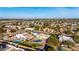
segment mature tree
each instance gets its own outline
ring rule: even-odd
[[[52,47],[52,49],[57,50],[57,47],[59,46],[60,43],[59,40],[57,39],[57,35],[54,34],[51,34],[51,36],[49,37],[47,44],[49,46]],[[51,48],[50,49],[51,49]]]
[[[39,31],[41,28],[41,26],[35,26],[35,28],[34,26],[35,30]]]
[[[11,32],[16,32],[16,29],[12,29]]]
[[[0,33],[5,33],[7,31],[2,28],[0,28]]]

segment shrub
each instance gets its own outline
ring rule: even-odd
[[[76,45],[72,42],[70,41],[64,41],[63,44],[69,46],[73,47],[74,46]]]
[[[32,43],[31,47],[32,45],[32,48],[36,48],[37,47],[42,46],[42,44],[36,43]]]
[[[41,46],[42,46],[42,44],[36,43],[32,43],[28,41],[23,42],[19,43],[19,44],[30,47],[35,48]]]
[[[74,36],[74,41],[77,43],[79,43],[79,36],[75,35]]]

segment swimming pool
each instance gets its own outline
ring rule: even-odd
[[[15,40],[12,42],[17,43],[21,43],[21,40]]]
[[[33,42],[41,42],[43,40],[33,40]]]

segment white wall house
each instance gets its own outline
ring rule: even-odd
[[[67,36],[61,35],[63,36],[58,36],[59,38],[60,43],[61,42],[65,41],[69,41],[74,42],[72,38]]]

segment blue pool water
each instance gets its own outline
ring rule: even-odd
[[[43,40],[33,40],[33,42],[41,42]]]
[[[16,41],[12,41],[15,43],[21,43],[21,40],[14,40]]]

